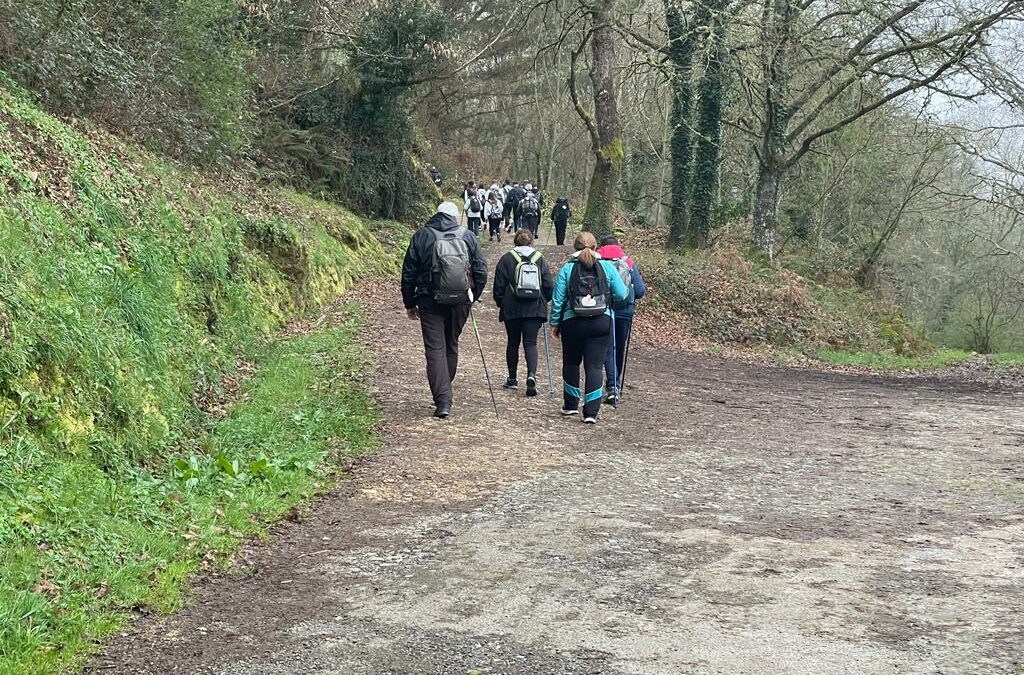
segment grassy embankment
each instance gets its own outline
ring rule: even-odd
[[[5,83],[0,86],[0,673],[49,673],[73,666],[137,607],[168,611],[180,605],[186,579],[202,565],[219,559],[330,481],[339,457],[369,449],[377,416],[359,378],[365,362],[353,340],[360,316],[355,306],[331,313],[339,318],[311,333],[275,338],[276,329],[333,301],[358,276],[394,271],[393,250],[380,240],[400,237],[400,225],[366,222],[340,208],[289,192],[237,182],[229,188],[126,145],[89,125],[64,123],[40,111],[26,96]]]

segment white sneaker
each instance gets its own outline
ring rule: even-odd
[[[564,409],[564,408],[560,411],[563,416],[571,416],[578,415],[579,413],[578,409]]]
[[[597,420],[595,417],[587,417],[583,420],[585,424],[596,424]]]

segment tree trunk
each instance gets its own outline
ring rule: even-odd
[[[790,120],[790,112],[786,103],[789,86],[788,49],[797,12],[789,0],[764,0],[762,17],[763,61],[765,92],[765,110],[762,130],[762,141],[759,159],[759,174],[752,229],[753,243],[772,260],[774,254],[774,247],[781,194],[781,181],[785,167],[786,138]]]
[[[774,256],[775,242],[775,234],[777,230],[777,216],[781,197],[782,165],[776,158],[769,158],[769,162],[760,161],[756,192],[752,234],[755,246],[765,253],[770,259]]]
[[[694,96],[691,80],[694,45],[693,31],[685,19],[677,0],[665,0],[665,11],[669,42],[669,60],[672,66],[671,157],[671,198],[669,216],[669,229],[668,248],[677,249],[684,247],[689,240],[689,202],[693,157],[693,145],[692,120]]]
[[[697,144],[694,165],[690,219],[687,245],[704,249],[709,242],[713,211],[718,184],[722,130],[722,106],[725,48],[724,2],[720,0],[709,0],[706,4],[708,10],[706,47],[707,63],[699,89],[699,107],[697,115]]]
[[[583,220],[583,228],[591,232],[599,239],[612,233],[616,192],[623,162],[623,141],[615,94],[614,72],[615,66],[615,33],[613,25],[616,0],[597,0],[590,11],[594,27],[591,39],[591,59],[590,74],[594,99],[594,123],[596,127],[595,165],[588,194],[588,199]]]

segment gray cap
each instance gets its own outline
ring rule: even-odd
[[[453,203],[449,201],[446,201],[439,204],[436,212],[446,214],[457,219],[459,214],[458,207]]]

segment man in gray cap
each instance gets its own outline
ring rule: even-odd
[[[482,296],[487,280],[486,260],[473,233],[458,226],[458,207],[450,202],[442,202],[436,212],[412,237],[403,262],[401,285],[404,305],[410,319],[420,321],[425,348],[428,380],[436,408],[434,416],[443,419],[450,414],[453,400],[452,383],[457,373],[459,337],[469,316],[471,303]]]

